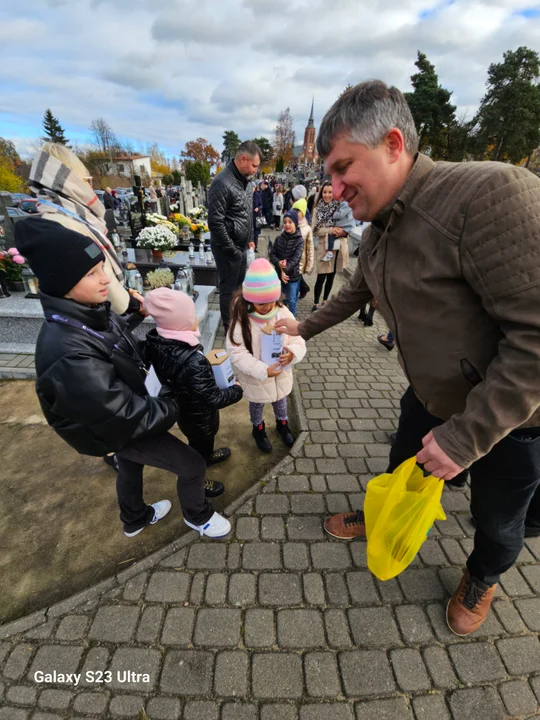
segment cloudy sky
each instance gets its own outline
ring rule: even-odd
[[[377,77],[408,91],[418,49],[435,64],[441,83],[452,91],[459,110],[471,116],[484,92],[487,66],[502,59],[503,52],[523,44],[540,51],[540,0],[266,0],[30,0],[0,0],[0,136],[13,139],[22,153],[27,153],[30,141],[40,135],[43,112],[48,106],[61,121],[70,139],[83,143],[89,139],[88,126],[92,119],[104,116],[118,136],[135,144],[159,142],[170,155],[178,154],[188,140],[203,136],[221,150],[224,129],[235,129],[242,139],[264,135],[271,139],[279,111],[289,106],[295,120],[297,138],[300,143],[314,94],[316,124],[346,84]]]

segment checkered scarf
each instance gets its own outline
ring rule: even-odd
[[[107,230],[104,220],[105,208],[89,185],[65,165],[55,158],[44,151],[39,151],[33,162],[29,178],[29,185],[38,198],[37,211],[42,214],[59,213],[74,217],[88,227],[99,247],[108,254],[116,276],[123,283],[123,272],[114,248],[106,236]]]

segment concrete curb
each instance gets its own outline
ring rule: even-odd
[[[97,584],[48,607],[4,625],[0,625],[0,640],[8,638],[42,625],[49,620],[70,612],[78,606],[101,597],[105,593],[121,585],[137,575],[151,568],[180,549],[198,540],[200,536],[192,530],[161,549],[136,562],[128,568]],[[308,421],[302,406],[300,393],[296,385],[293,385],[292,400],[298,420],[299,433],[295,443],[288,454],[259,480],[225,508],[224,515],[230,517],[249,500],[255,496],[276,477],[283,473],[290,464],[293,457],[297,456],[308,438]]]

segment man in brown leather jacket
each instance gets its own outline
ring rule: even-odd
[[[350,317],[374,297],[396,341],[401,365],[411,385],[403,396],[397,437],[390,453],[389,472],[414,454],[427,471],[447,481],[470,468],[472,513],[477,527],[473,549],[459,587],[448,604],[447,619],[451,631],[464,637],[479,627],[487,615],[499,576],[513,565],[523,545],[524,535],[540,535],[540,246],[540,180],[527,170],[495,162],[456,163],[436,162],[418,152],[418,140],[412,116],[402,93],[377,80],[359,84],[342,95],[323,119],[317,148],[332,179],[334,199],[348,201],[356,220],[372,221],[360,249],[358,266],[352,278],[328,304],[299,324],[292,320],[280,321],[283,331],[308,339]],[[348,539],[365,533],[361,513],[343,513],[328,519],[324,527],[334,536]]]

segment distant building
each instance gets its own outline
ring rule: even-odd
[[[142,178],[150,179],[152,177],[151,160],[149,156],[139,155],[126,155],[122,156],[116,156],[113,161],[106,164],[106,174],[120,175],[128,178],[133,179],[134,175],[138,175]]]
[[[312,103],[310,115],[304,134],[304,139],[303,144],[294,146],[294,155],[295,161],[299,164],[310,165],[318,162],[318,156],[315,145],[316,141],[316,129],[314,123],[314,99]]]

